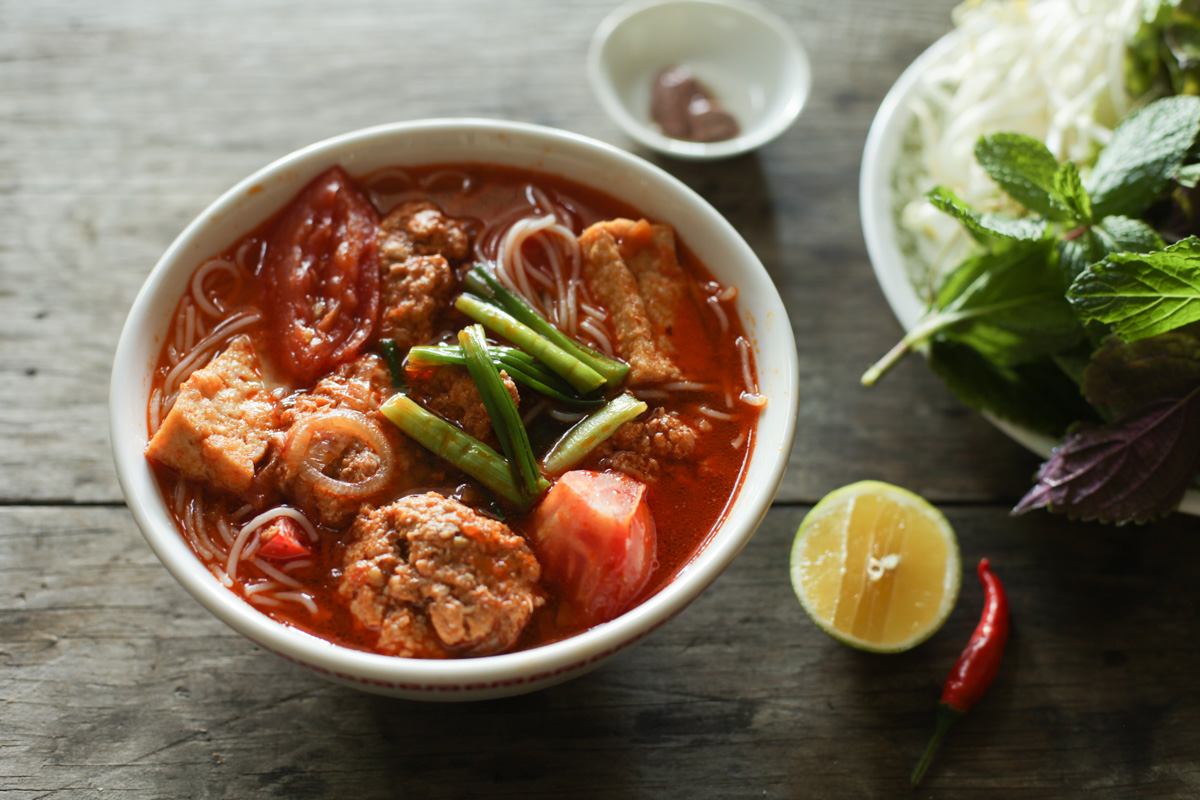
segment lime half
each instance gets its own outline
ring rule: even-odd
[[[962,575],[957,539],[948,521],[934,506],[910,491],[883,482],[863,481],[830,492],[806,515],[799,528],[791,551],[790,570],[794,589],[805,611],[824,632],[849,646],[873,652],[890,653],[905,651],[927,639],[945,623],[957,599]]]

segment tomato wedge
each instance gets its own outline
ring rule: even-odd
[[[262,534],[257,554],[262,557],[278,561],[289,560],[313,555],[312,549],[302,537],[303,532],[297,523],[288,517],[278,517],[268,525]]]
[[[645,497],[646,485],[623,474],[579,470],[565,473],[546,494],[533,516],[533,531],[546,577],[562,596],[565,622],[589,627],[616,618],[645,587],[652,572],[656,550],[656,529]]]
[[[268,234],[263,264],[261,306],[267,316],[272,350],[276,364],[300,384],[308,384],[337,365],[354,357],[372,334],[379,314],[381,277],[377,249],[378,213],[341,167],[334,166],[311,181],[283,211]]]

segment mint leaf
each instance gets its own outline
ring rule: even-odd
[[[1100,153],[1095,166],[1086,184],[1096,217],[1115,215],[1139,217],[1164,189],[1183,163],[1200,130],[1200,98],[1192,96],[1174,96],[1157,100],[1129,116],[1117,127],[1110,142]]]
[[[1106,323],[1126,341],[1134,341],[1170,331],[1200,319],[1200,239],[1189,237],[1163,250],[1151,253],[1114,253],[1081,273],[1068,290],[1067,297],[1082,318]]]
[[[1051,362],[1044,359],[1013,368],[1003,367],[989,360],[967,345],[939,338],[931,343],[928,360],[931,368],[961,402],[977,411],[986,412],[1024,427],[1054,436],[1061,436],[1070,425],[1081,419],[1096,420],[1096,414],[1084,401],[1075,383]]]
[[[1064,294],[1062,281],[1055,263],[1052,243],[1044,240],[1007,242],[990,251],[969,258],[947,277],[935,298],[938,314],[912,329],[929,328],[927,336],[935,331],[972,347],[999,365],[1016,365],[1074,345],[1084,338],[1084,330]]]
[[[1146,253],[1163,249],[1165,244],[1160,235],[1144,221],[1121,216],[1107,216],[1093,228],[1101,236],[1104,246],[1110,252],[1123,252]]]
[[[1166,515],[1178,505],[1200,462],[1200,388],[1182,398],[1159,400],[1102,427],[1083,427],[1070,434],[1038,471],[1036,484],[1012,511],[1017,515],[1042,506],[1078,519],[1124,524],[1128,522],[1144,523]]]
[[[1051,219],[1062,218],[1062,212],[1051,199],[1055,186],[1055,177],[1060,165],[1043,142],[1027,135],[1015,133],[998,133],[991,136],[981,137],[975,148],[976,159],[1001,189],[1031,211]]]
[[[1014,239],[1029,240],[1041,239],[1046,229],[1045,221],[1029,218],[1013,218],[993,213],[977,213],[966,204],[950,190],[943,187],[937,187],[925,195],[935,207],[960,221],[972,236],[978,241],[984,242],[988,236],[997,236]]]
[[[1056,203],[1064,208],[1075,221],[1086,224],[1092,222],[1092,205],[1087,193],[1084,189],[1080,175],[1074,163],[1067,161],[1059,167],[1054,176],[1054,189],[1052,198]]]
[[[1181,167],[1176,173],[1174,177],[1177,183],[1186,188],[1195,188],[1200,182],[1200,163],[1195,163]]]
[[[992,240],[992,249],[969,257],[947,276],[936,294],[931,312],[908,331],[897,345],[863,374],[861,384],[871,386],[913,348],[923,347],[935,337],[955,340],[975,348],[983,356],[1001,366],[1014,366],[1075,345],[1084,339],[1085,331],[1065,297],[1052,239],[1016,240],[1001,238]]]
[[[1124,252],[1149,252],[1163,249],[1164,243],[1156,231],[1144,222],[1123,217],[1106,217],[1097,225],[1077,230],[1064,239],[1060,247],[1060,259],[1068,282],[1072,281],[1088,267],[1102,260],[1110,254]]]
[[[1114,336],[1106,338],[1085,371],[1082,391],[1091,405],[1109,408],[1115,415],[1125,415],[1160,400],[1183,398],[1200,386],[1200,339],[1189,333],[1175,331],[1128,344]]]

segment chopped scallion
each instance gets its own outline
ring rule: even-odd
[[[602,375],[609,386],[615,387],[622,382],[630,369],[629,365],[598,352],[572,339],[548,321],[522,298],[510,291],[482,266],[477,266],[467,274],[464,282],[473,291],[491,300],[517,320],[528,326]]]
[[[527,494],[536,495],[550,486],[541,475],[527,433],[516,406],[489,354],[483,325],[472,325],[459,332],[458,337],[466,362],[467,369],[476,385],[493,426],[510,464],[514,466],[519,484]]]
[[[648,407],[646,403],[627,393],[623,393],[598,410],[579,422],[564,434],[543,459],[542,468],[547,475],[558,475],[575,466],[600,444],[611,436],[622,424],[635,418],[646,411]]]
[[[475,439],[451,424],[423,408],[405,394],[397,393],[380,408],[384,415],[403,432],[427,449],[477,480],[490,490],[522,509],[528,508],[537,497],[523,491],[514,479],[512,467],[505,458],[488,445]]]
[[[580,360],[498,307],[490,304],[472,294],[463,293],[455,300],[455,307],[490,330],[520,347],[536,358],[582,393],[590,393],[606,383],[605,377]]]
[[[547,367],[528,354],[516,348],[489,344],[488,351],[492,361],[497,367],[505,369],[513,380],[559,402],[576,407],[597,407],[604,403],[603,398],[586,398],[578,396],[573,388]],[[461,347],[447,345],[414,347],[409,351],[407,362],[409,369],[423,369],[442,364],[465,365],[466,360]]]

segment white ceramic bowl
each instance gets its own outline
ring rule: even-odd
[[[686,159],[717,159],[741,154],[762,146],[784,132],[800,113],[811,87],[811,69],[805,52],[788,24],[761,6],[742,0],[668,0],[636,3],[619,8],[601,23],[593,38],[588,57],[588,74],[594,93],[605,110],[629,136],[646,147],[668,155]],[[669,65],[686,65],[738,121],[742,133],[733,139],[709,143],[688,142],[664,136],[650,118],[651,86],[659,70]]]
[[[770,505],[785,470],[797,419],[797,354],[787,313],[767,272],[733,227],[697,194],[660,169],[616,148],[566,132],[522,124],[481,120],[432,120],[381,126],[350,133],[302,149],[249,176],[220,197],[183,231],[152,271],[134,303],[117,347],[110,392],[111,436],[118,476],[129,506],[148,543],[178,581],[218,618],[266,649],[329,678],[370,691],[408,698],[446,700],[480,699],[532,691],[582,674],[646,635],[684,608],[719,575],[748,541]],[[222,586],[188,548],[176,529],[142,452],[147,440],[147,407],[152,367],[174,308],[194,269],[207,257],[226,248],[280,208],[313,177],[333,164],[341,164],[352,174],[363,174],[386,166],[468,161],[524,167],[559,175],[613,194],[655,219],[668,222],[721,283],[739,286],[737,310],[755,351],[760,389],[769,399],[759,424],[757,441],[742,488],[725,521],[690,564],[658,594],[617,619],[569,639],[530,650],[475,659],[435,661],[389,657],[339,647],[271,620]]]
[[[922,75],[939,62],[955,47],[958,32],[952,32],[931,46],[904,71],[885,97],[872,124],[865,145],[860,174],[860,215],[868,254],[877,279],[893,312],[906,331],[912,328],[926,312],[927,304],[914,288],[897,238],[894,183],[893,178],[901,151],[903,138],[913,119],[911,101],[918,92]],[[985,413],[987,419],[1012,439],[1044,459],[1058,443],[1054,438]],[[1183,513],[1200,515],[1200,491],[1192,489],[1186,492],[1177,510]]]

